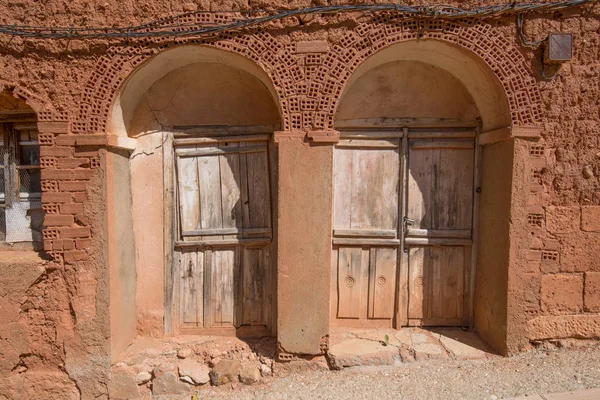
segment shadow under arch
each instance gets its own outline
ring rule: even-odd
[[[393,72],[393,65],[411,65],[414,71],[437,69],[439,77],[454,81],[444,93],[455,92],[457,104],[474,105],[475,113],[469,114],[480,119],[483,132],[509,127],[513,125],[509,101],[504,87],[494,72],[479,56],[451,43],[430,39],[424,39],[398,43],[383,49],[366,59],[358,66],[345,85],[336,108],[335,127],[340,130],[361,118],[372,119],[371,123],[384,127],[387,119],[410,119],[416,111],[420,117],[460,120],[465,115],[440,115],[440,109],[419,110],[415,104],[406,103],[406,109],[392,107],[376,109],[372,105],[372,97],[351,93],[357,89],[367,90],[378,84],[377,75],[383,69],[388,68],[388,75]],[[473,198],[478,197],[479,206],[475,213],[479,223],[474,226],[473,238],[478,244],[474,290],[474,313],[472,324],[476,331],[499,352],[505,354],[507,350],[508,275],[510,260],[510,220],[513,185],[513,167],[515,147],[513,139],[479,147],[480,157],[478,168],[481,179],[480,187],[473,187]],[[411,93],[416,96],[426,93],[431,96],[437,96],[436,88],[431,85],[421,92],[413,86]],[[355,107],[350,113],[346,102],[351,102],[361,98],[364,103],[362,108]],[[423,179],[429,179],[426,175],[415,180],[417,185],[426,190]],[[393,102],[393,96],[383,90],[381,96],[390,95],[389,101]],[[399,79],[405,84],[413,84],[410,79]],[[423,104],[434,105],[436,101],[430,101]],[[425,73],[417,79],[427,78]],[[453,101],[451,96],[446,101]],[[403,88],[392,88],[399,91]],[[444,88],[439,88],[441,94]]]
[[[122,85],[110,109],[107,127],[107,132],[121,136],[127,136],[138,104],[144,95],[155,83],[174,71],[192,64],[203,63],[213,63],[232,67],[245,72],[259,80],[270,94],[279,114],[280,122],[282,117],[282,110],[279,101],[279,97],[269,76],[260,66],[251,60],[236,53],[201,45],[183,45],[170,48],[150,58],[132,72]]]
[[[397,61],[415,61],[434,66],[448,72],[462,83],[477,105],[482,121],[482,127],[484,131],[488,131],[506,127],[512,124],[508,99],[504,88],[492,69],[477,55],[461,47],[445,41],[430,39],[420,39],[401,42],[389,46],[366,58],[355,70],[345,85],[339,102],[336,107],[336,115],[346,95],[355,82],[370,70],[386,63]]]

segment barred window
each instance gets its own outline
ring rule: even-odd
[[[12,118],[26,121],[2,122],[2,140],[0,144],[0,241],[9,244],[24,242],[31,242],[39,244],[42,240],[43,212],[41,205],[40,152],[37,129],[35,121],[27,121],[31,116],[18,114]],[[4,120],[11,118],[6,116]]]

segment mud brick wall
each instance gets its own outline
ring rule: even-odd
[[[224,34],[215,40],[158,38],[136,41],[0,39],[0,87],[24,99],[38,114],[42,164],[43,206],[45,213],[44,248],[51,259],[24,263],[9,259],[3,274],[0,300],[6,312],[0,327],[0,394],[35,396],[41,390],[58,398],[77,398],[79,394],[96,397],[105,394],[109,361],[108,278],[106,255],[104,173],[102,153],[109,142],[106,132],[110,108],[126,78],[146,60],[166,49],[185,43],[203,45],[240,54],[262,67],[273,81],[284,118],[283,130],[320,130],[332,128],[336,107],[346,82],[360,63],[379,50],[402,41],[430,38],[445,41],[475,53],[493,70],[506,91],[514,126],[542,126],[542,139],[526,141],[528,205],[518,222],[528,227],[510,240],[523,242],[526,249],[519,254],[517,291],[524,300],[517,311],[525,316],[522,335],[531,340],[566,337],[600,337],[600,90],[598,84],[600,77],[600,8],[596,6],[582,15],[549,15],[526,18],[525,33],[533,40],[544,39],[549,32],[568,32],[574,35],[574,59],[561,66],[554,80],[541,78],[541,49],[532,50],[520,45],[513,16],[485,21],[391,21],[384,15],[317,15],[305,20],[295,18],[242,34]],[[98,2],[49,0],[45,2],[1,2],[0,22],[19,25],[96,26],[137,24],[198,9],[229,11],[242,8],[291,7],[286,1],[249,3],[243,0],[102,1]],[[203,13],[181,18],[179,22],[224,22],[231,14]],[[461,8],[502,2],[460,1],[451,3]],[[311,1],[295,1],[292,7],[308,7]]]

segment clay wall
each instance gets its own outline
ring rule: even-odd
[[[44,247],[50,260],[42,261],[28,256],[0,255],[3,264],[0,288],[2,306],[0,393],[44,390],[51,397],[98,396],[105,393],[110,352],[109,222],[106,206],[108,177],[102,148],[122,145],[108,121],[120,91],[133,72],[153,56],[182,43],[212,47],[251,60],[272,81],[285,132],[308,132],[304,141],[322,137],[333,128],[337,104],[354,70],[371,56],[398,42],[437,40],[475,55],[504,88],[513,128],[539,127],[539,137],[520,138],[486,146],[483,153],[490,179],[511,180],[510,214],[494,217],[510,239],[502,239],[502,251],[510,263],[496,267],[486,263],[477,282],[487,281],[499,291],[481,296],[474,316],[481,332],[501,330],[487,337],[501,352],[519,352],[529,341],[565,337],[600,338],[600,154],[599,74],[600,24],[598,7],[584,14],[527,16],[524,31],[533,40],[544,39],[549,32],[568,32],[574,35],[574,60],[561,65],[554,80],[541,78],[541,49],[533,50],[520,45],[513,16],[481,22],[459,21],[418,26],[413,22],[394,23],[368,15],[348,14],[286,20],[257,31],[203,42],[199,39],[149,39],[145,41],[3,39],[0,44],[0,86],[25,99],[38,114],[43,173],[45,222]],[[32,3],[2,2],[0,12],[2,23],[54,26],[136,24],[200,8],[230,11],[250,5],[232,1],[189,1],[149,2],[61,2],[52,0]],[[325,203],[317,204],[280,189],[280,197],[293,203],[289,210],[310,210],[314,206],[326,216],[328,182],[325,175],[332,146],[301,147],[305,143],[293,141],[284,145],[281,157],[303,155],[304,173],[280,162],[285,172],[279,180],[294,190],[294,177],[305,183],[317,172],[324,189],[313,194],[324,196]],[[327,331],[327,323],[321,318],[307,328],[311,343],[298,341],[298,325],[288,332],[284,348],[301,351],[317,351],[313,342]],[[290,244],[278,253],[304,257],[291,245],[314,245],[279,226],[280,241]],[[160,311],[161,303],[138,280],[135,301]],[[323,275],[312,275],[315,280],[328,278],[328,251],[321,247],[309,256],[312,264],[325,263]],[[141,218],[136,203],[145,186],[132,183],[133,222]],[[154,239],[135,234],[135,245],[160,249]],[[329,286],[328,281],[315,298],[327,311]],[[300,297],[310,282],[298,281],[292,287]],[[515,170],[509,179],[503,160],[512,157]],[[155,143],[138,139],[139,150],[153,147]],[[317,235],[326,241],[327,220]],[[197,17],[213,23],[217,13]],[[304,311],[296,304],[282,310],[289,312]],[[161,332],[156,324],[139,332]],[[130,163],[132,180],[136,169],[134,158]],[[299,1],[293,7],[310,6],[309,2]],[[154,265],[154,274],[162,274],[161,266]],[[298,234],[312,234],[307,225]],[[462,8],[476,3],[460,2]],[[493,256],[481,254],[480,261]]]

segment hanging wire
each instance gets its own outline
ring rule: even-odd
[[[125,38],[129,40],[139,38],[174,36],[195,36],[210,35],[262,25],[271,22],[299,16],[315,14],[332,14],[362,12],[389,12],[396,13],[398,17],[407,16],[436,19],[483,18],[496,17],[507,14],[540,13],[558,11],[574,7],[598,3],[600,0],[567,0],[547,3],[510,3],[466,9],[444,5],[422,6],[409,6],[398,4],[370,4],[321,6],[287,10],[200,11],[190,12],[175,16],[159,19],[142,25],[126,27],[87,27],[83,28],[63,27],[0,25],[0,34],[18,37],[41,39],[100,39]],[[201,14],[234,14],[241,17],[228,22],[217,24],[198,23],[174,24],[179,19]],[[529,43],[529,47],[539,45],[539,42],[529,42],[522,33],[522,17],[516,21],[520,24],[519,33],[524,43]]]
[[[547,38],[542,39],[537,41],[530,41],[526,36],[523,30],[524,15],[522,14],[518,14],[517,17],[517,28],[520,40],[523,45],[530,48],[534,49],[534,50],[538,48],[540,44],[542,44]]]

